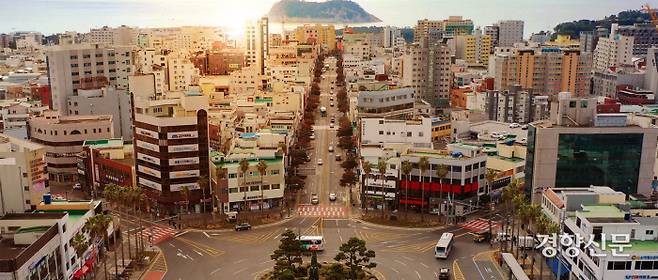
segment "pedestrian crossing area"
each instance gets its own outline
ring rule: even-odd
[[[433,250],[436,245],[436,241],[425,241],[427,242],[412,243],[408,244],[394,245],[389,245],[379,251],[385,252],[396,253],[422,253],[427,252]]]
[[[477,232],[489,229],[489,220],[480,218],[480,219],[473,220],[460,224],[459,226],[465,229],[467,229],[474,232]],[[500,227],[500,223],[495,221],[491,221],[491,228],[494,229]]]
[[[178,231],[174,228],[162,225],[155,225],[146,228],[140,231],[139,234],[152,245],[156,245],[174,236]]]
[[[214,239],[244,244],[260,244],[278,236],[279,230],[271,230],[269,231],[252,231],[231,233],[229,234],[217,236],[213,236]]]
[[[298,207],[298,215],[301,217],[314,217],[337,218],[347,218],[346,214],[345,207],[341,206],[329,206],[307,205],[303,205]]]

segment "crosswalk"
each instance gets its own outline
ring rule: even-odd
[[[345,207],[341,206],[329,206],[307,205],[303,205],[298,208],[298,215],[302,217],[314,217],[337,218],[346,218],[346,214]]]
[[[478,232],[484,230],[489,229],[489,220],[484,219],[480,218],[480,219],[473,220],[460,224],[459,226],[465,229],[467,229],[474,232]],[[500,223],[495,221],[491,221],[491,228],[494,229],[500,227]]]
[[[379,250],[383,252],[402,253],[422,253],[430,251],[435,247],[437,241],[425,241],[427,242],[412,243],[408,244],[396,245],[391,245]]]
[[[214,239],[244,244],[261,244],[269,240],[278,236],[279,230],[272,230],[268,231],[255,231],[239,232],[223,235],[217,236],[213,236]]]
[[[363,240],[370,244],[375,243],[379,243],[381,242],[395,240],[408,236],[407,234],[397,233],[383,232],[363,230],[356,230],[356,234],[358,238]]]
[[[172,227],[161,225],[155,225],[146,228],[140,231],[139,233],[145,240],[149,241],[151,245],[156,245],[174,236],[178,231]]]

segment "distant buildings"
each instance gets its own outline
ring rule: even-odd
[[[451,16],[447,19],[443,20],[432,20],[424,19],[418,21],[414,29],[414,42],[420,42],[424,38],[428,38],[433,31],[437,31],[441,32],[446,35],[470,35],[474,29],[474,25],[472,20],[468,19],[464,19],[460,16]]]
[[[502,20],[490,26],[486,26],[484,29],[484,35],[489,35],[492,39],[492,47],[512,47],[516,43],[523,42],[524,30],[524,22],[519,20]]]
[[[620,66],[632,65],[634,40],[634,37],[630,37],[616,34],[618,27],[614,24],[609,38],[603,37],[598,39],[598,43],[594,51],[593,60],[593,68],[597,71],[603,71],[611,67]]]
[[[553,186],[566,187],[583,187],[591,184],[611,186],[615,190],[630,194],[650,192],[651,180],[653,179],[658,130],[654,126],[635,121],[632,116],[621,114],[596,114],[596,99],[572,97],[568,93],[564,93],[551,103],[551,119],[531,123],[528,132],[528,153],[526,165],[526,185],[528,190],[532,192],[533,200],[537,202],[543,188]]]
[[[113,138],[109,139],[90,140],[83,143],[83,151],[78,156],[79,160],[78,165],[79,183],[84,191],[90,194],[105,185],[112,184],[119,186],[131,187],[135,186],[134,178],[135,170],[135,166],[134,149],[132,144],[124,144],[123,138]]]
[[[295,38],[298,42],[302,44],[306,44],[319,45],[329,50],[332,50],[336,48],[336,36],[335,29],[333,25],[319,25],[321,24],[312,25],[304,24],[306,25],[298,26],[295,30]]]
[[[619,29],[617,33],[623,36],[632,37],[634,38],[633,43],[633,56],[643,56],[647,54],[647,50],[652,47],[658,45],[658,32],[653,24],[650,23],[644,24],[635,23],[637,24],[626,26],[619,26]]]
[[[473,34],[465,35],[459,35],[455,36],[456,59],[464,59],[467,64],[471,66],[488,66],[489,56],[492,50],[492,41],[490,36],[486,35],[481,35],[483,34],[478,28]]]
[[[266,61],[269,54],[269,21],[267,17],[264,17],[246,25],[244,38],[245,64],[247,66],[254,66],[260,75],[265,75]]]
[[[139,33],[139,29],[134,27],[129,27],[125,25],[122,25],[114,28],[106,26],[99,28],[92,28],[88,34],[86,34],[86,40],[88,43],[92,43],[110,45],[136,45]]]

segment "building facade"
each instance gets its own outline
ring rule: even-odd
[[[29,141],[18,139],[0,134],[0,187],[2,194],[0,197],[0,215],[7,213],[19,213],[35,209],[44,193],[50,193],[46,171],[46,165],[44,161],[45,147],[39,144],[33,143]]]

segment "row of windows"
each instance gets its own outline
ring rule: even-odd
[[[49,130],[43,130],[39,128],[40,129],[35,129],[35,131],[42,134],[46,134],[49,132],[50,135],[58,136],[58,132],[57,130],[53,130],[47,131]],[[77,135],[82,133],[79,130],[75,129],[70,131],[65,130],[63,131],[63,135]],[[102,133],[102,129],[100,128],[97,129],[95,128],[92,129],[93,133]],[[84,134],[88,134],[88,130],[84,128]],[[110,127],[106,128],[106,129],[109,134],[110,131]],[[76,116],[78,113],[78,111],[75,111]],[[71,110],[70,113],[72,113]]]
[[[229,173],[228,176],[229,179],[242,178],[242,173]],[[265,172],[270,174],[267,174],[263,176],[272,175],[276,175],[280,174],[280,171],[278,170],[271,170],[268,173],[267,171]],[[250,171],[252,172],[247,172],[248,176],[260,176],[260,173],[257,171]]]
[[[257,186],[242,187],[236,188],[238,187],[233,188],[229,188],[229,193],[247,192],[250,191],[261,191],[261,190],[260,186],[256,185]],[[262,185],[262,189],[263,191],[268,190],[276,190],[280,189],[280,184],[274,184],[270,185]]]
[[[631,270],[632,265],[632,261],[609,261],[607,265],[607,270]],[[635,270],[658,270],[658,261],[635,261],[635,265],[634,266]]]

